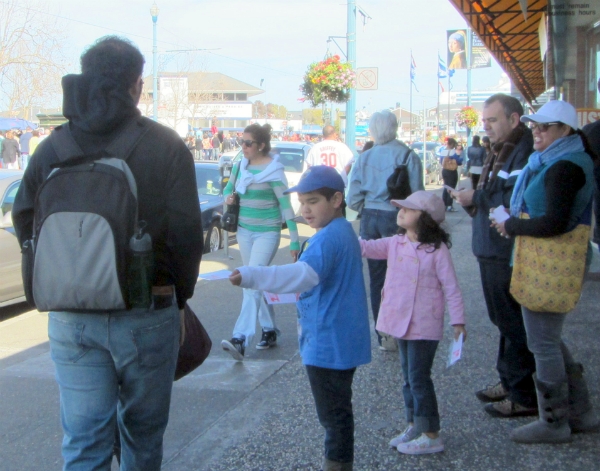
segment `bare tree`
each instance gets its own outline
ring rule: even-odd
[[[4,0],[0,7],[0,102],[3,108],[12,114],[19,114],[26,119],[31,119],[31,107],[46,105],[60,94],[60,79],[65,70],[63,52],[66,41],[65,30],[53,16],[48,14],[48,5],[24,0]]]

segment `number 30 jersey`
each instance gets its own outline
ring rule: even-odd
[[[313,166],[320,165],[324,165],[335,168],[342,177],[346,186],[348,182],[345,168],[352,163],[354,157],[352,151],[342,142],[331,140],[323,140],[323,141],[313,146],[309,153],[307,160],[308,165]]]

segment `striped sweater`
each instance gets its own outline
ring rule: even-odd
[[[299,240],[296,222],[292,219],[295,217],[291,204],[290,196],[282,194],[288,187],[281,181],[272,181],[261,183],[251,183],[244,194],[239,194],[240,200],[239,226],[254,232],[281,231],[282,216],[286,221],[290,236],[290,250],[299,250]],[[266,165],[248,165],[247,171],[256,175],[266,168]],[[233,192],[234,179],[230,179],[224,190],[225,197]],[[232,171],[232,175],[237,175],[239,163]]]

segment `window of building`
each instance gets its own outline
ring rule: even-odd
[[[235,100],[238,101],[247,101],[247,93],[237,93],[235,97]]]

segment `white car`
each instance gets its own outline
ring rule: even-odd
[[[279,161],[284,167],[284,171],[288,184],[290,188],[297,185],[301,176],[306,170],[308,166],[306,162],[308,155],[312,146],[310,143],[300,142],[276,141],[271,141],[271,152],[275,154],[279,154]],[[294,212],[298,217],[300,214],[300,204],[296,196],[292,195],[291,201]],[[239,150],[233,160],[234,163],[239,162],[244,154]]]

